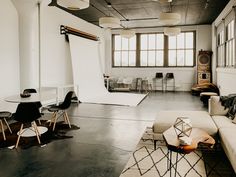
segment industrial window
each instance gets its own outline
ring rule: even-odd
[[[140,37],[140,66],[164,66],[164,34],[141,34]]]
[[[235,49],[234,45],[235,47],[234,31],[234,20],[232,20],[226,27],[226,66],[229,67],[233,67],[235,64]]]
[[[115,67],[191,67],[195,65],[195,32],[183,32],[177,36],[168,37],[162,33],[145,33],[137,34],[133,37],[129,39],[123,38],[119,35],[113,35],[112,38],[113,39],[112,44],[113,44],[112,49],[112,66]]]
[[[194,64],[194,55],[195,51],[194,44],[194,36],[193,32],[183,32],[176,36],[172,36],[168,37],[168,66],[193,66]]]
[[[234,9],[230,11],[226,17],[220,22],[216,29],[217,39],[217,67],[235,67],[236,65],[235,60],[235,14],[235,7]]]
[[[124,66],[128,67],[129,66],[136,66],[136,36],[133,37],[129,39],[121,37],[120,35],[116,35],[114,36],[113,45],[113,66],[120,66],[120,67]]]

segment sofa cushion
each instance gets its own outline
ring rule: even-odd
[[[216,134],[218,129],[217,128],[214,122],[208,112],[204,111],[160,111],[157,115],[157,117],[154,123],[153,128],[154,133],[162,133],[173,125],[178,117],[186,117],[190,118],[193,127],[201,128],[207,132],[208,132],[209,135],[214,135]]]
[[[212,120],[213,119],[215,123],[218,128],[229,127],[235,127],[236,129],[236,125],[234,124],[232,124],[232,120],[225,116],[212,116]]]
[[[235,138],[231,136],[236,134],[236,124],[235,126],[234,124],[235,128],[230,128],[224,127],[226,128],[220,128],[219,130],[219,134],[221,138],[221,144],[224,149],[225,152],[228,158],[229,159],[234,170],[236,173],[236,138]]]
[[[214,115],[226,115],[228,111],[228,109],[225,109],[224,106],[221,105],[220,98],[219,96],[211,96],[211,98],[207,101],[209,101],[208,108],[209,114],[213,116]]]

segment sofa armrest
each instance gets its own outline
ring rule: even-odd
[[[211,116],[218,115],[219,115],[223,116],[227,114],[228,110],[228,108],[226,109],[221,105],[220,98],[219,96],[211,96],[208,103],[208,111]]]

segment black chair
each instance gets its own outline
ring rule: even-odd
[[[5,131],[3,125],[3,119],[5,123],[11,134],[12,134],[12,131],[6,119],[7,118],[9,118],[13,115],[11,113],[6,111],[2,111],[1,113],[0,111],[0,118],[1,130],[3,135],[4,141],[6,140]]]
[[[164,82],[163,73],[157,72],[155,78],[155,87],[159,86],[157,84],[157,80],[161,80],[161,87],[163,92],[164,90]]]
[[[23,94],[28,93],[37,93],[36,89],[30,88],[28,89],[24,89]],[[39,101],[40,102],[35,102],[36,106],[39,108],[43,107],[42,106],[41,102]]]
[[[40,137],[39,139],[40,134],[38,130],[37,125],[35,121],[36,120],[41,117],[41,115],[37,106],[33,103],[20,103],[18,106],[14,115],[14,119],[19,122],[21,122],[21,125],[20,130],[18,133],[18,138],[16,143],[15,148],[17,148],[20,140],[20,138],[22,135],[26,130],[30,130],[34,132],[35,133],[39,144],[41,144]],[[24,125],[30,125],[29,124],[30,122],[31,126],[31,127],[28,126],[28,129],[24,129],[23,131]]]
[[[166,82],[166,86],[165,90],[167,91],[168,85],[168,81],[173,80],[173,86],[172,84],[173,90],[174,92],[175,90],[175,82],[174,73],[166,73],[166,78],[165,76]]]
[[[61,116],[65,117],[64,118],[64,120],[67,124],[68,122],[68,124],[71,129],[71,126],[68,115],[67,114],[66,110],[70,107],[71,103],[71,99],[74,93],[75,92],[71,91],[67,93],[63,102],[58,105],[52,105],[48,107],[48,111],[53,113],[49,126],[51,126],[52,122],[54,122],[53,127],[53,132],[55,129],[56,123],[58,118]]]

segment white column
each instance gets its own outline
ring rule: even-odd
[[[21,90],[25,89],[26,88],[38,88],[39,86],[39,40],[38,33],[39,35],[38,14],[38,6],[39,0],[12,0],[12,1],[16,8],[18,13],[19,21],[19,35],[20,69],[20,78]]]

